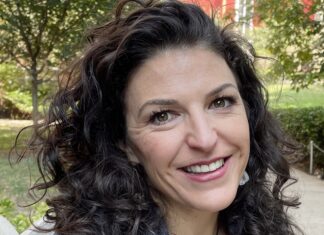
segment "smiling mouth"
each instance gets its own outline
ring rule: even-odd
[[[188,167],[180,168],[187,173],[196,174],[201,174],[206,173],[213,172],[223,167],[225,162],[227,158],[226,159],[222,158],[208,164],[202,164],[192,165]]]

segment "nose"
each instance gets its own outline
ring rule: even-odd
[[[212,150],[215,146],[218,138],[216,129],[212,124],[208,118],[208,114],[204,113],[200,113],[190,117],[188,129],[187,143],[190,147],[201,151],[208,152]]]

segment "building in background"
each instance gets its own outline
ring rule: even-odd
[[[198,5],[204,10],[207,14],[212,15],[229,22],[239,22],[242,33],[245,33],[248,28],[250,29],[259,24],[258,18],[254,16],[253,11],[254,13],[254,0],[181,0],[181,1]]]
[[[183,2],[192,3],[200,6],[207,14],[211,15],[215,15],[221,19],[230,22],[238,22],[241,30],[244,35],[247,30],[261,25],[259,17],[254,12],[254,8],[256,0],[180,0]],[[312,6],[313,2],[312,0],[299,0],[301,4],[303,4],[305,13],[309,12]],[[310,16],[311,19],[317,21],[323,21],[323,12],[319,12]]]

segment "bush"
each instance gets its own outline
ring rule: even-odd
[[[9,220],[11,224],[15,227],[18,233],[20,233],[27,229],[29,227],[30,227],[31,223],[28,215],[24,214],[25,213],[18,212],[14,204],[11,200],[7,198],[2,198],[4,199],[0,199],[0,214]],[[45,213],[48,207],[47,206],[44,202],[42,202],[33,207],[34,211],[33,215],[31,217],[31,221],[35,221],[41,218]]]
[[[1,106],[0,114],[0,118],[11,119],[31,119],[31,113],[26,111],[24,111],[17,107],[17,105],[13,102],[5,97],[1,97],[1,93],[0,95],[0,108]]]
[[[317,145],[323,149],[324,147],[324,107],[312,107],[310,108],[299,108],[279,109],[273,110],[273,113],[281,123],[284,130],[293,138],[299,143],[303,145],[303,153],[308,155],[309,153],[308,147],[311,140]],[[315,164],[319,165],[323,167],[324,165],[324,154],[317,150],[315,150],[314,153],[315,159],[314,157]]]

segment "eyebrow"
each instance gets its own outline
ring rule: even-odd
[[[239,89],[233,84],[231,83],[226,83],[222,85],[209,92],[207,95],[207,97],[212,96],[214,96],[226,89],[229,88],[233,88],[237,90]]]
[[[154,100],[149,100],[142,105],[139,110],[138,115],[139,117],[145,107],[152,105],[165,105],[165,106],[178,104],[178,101],[177,101],[173,99],[152,99]],[[237,90],[238,89],[234,84],[230,83],[226,83],[222,85],[209,92],[207,95],[207,97],[212,96],[214,96],[226,89],[229,88],[233,88]]]
[[[150,100],[144,103],[139,110],[138,115],[139,117],[140,115],[146,106],[153,105],[163,105],[161,106],[165,105],[166,106],[171,105],[178,104],[178,101],[177,101],[173,99],[153,99],[155,100]]]

